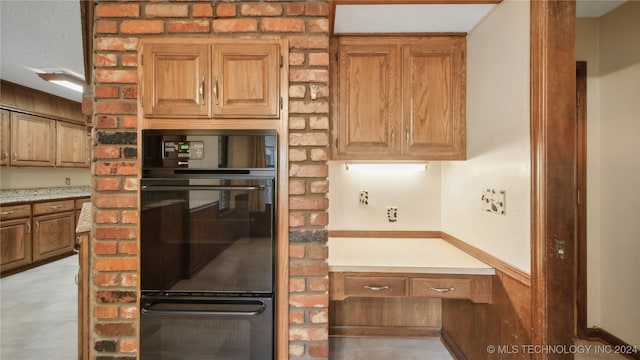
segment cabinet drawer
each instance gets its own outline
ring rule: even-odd
[[[460,299],[471,299],[471,279],[443,278],[412,278],[410,287],[411,291],[411,296],[417,296],[441,298]]]
[[[63,212],[68,211],[74,211],[74,200],[65,200],[63,201],[57,201],[37,203],[33,203],[33,215],[39,215],[55,213]]]
[[[407,294],[406,287],[407,281],[407,277],[386,277],[382,276],[378,277],[345,276],[345,296],[352,296],[380,297],[391,296],[406,296]]]
[[[31,215],[31,207],[28,203],[23,205],[4,206],[0,207],[0,219],[5,220],[21,218],[28,217]]]

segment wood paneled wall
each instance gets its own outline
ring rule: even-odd
[[[508,355],[510,359],[531,359],[531,355],[524,352],[522,346],[531,344],[531,287],[497,270],[492,285],[493,291],[491,304],[475,304],[469,301],[461,300],[442,300],[442,337],[444,342],[456,356],[458,360],[468,359],[472,360],[501,359]],[[505,351],[511,351],[506,356]]]
[[[59,97],[9,82],[1,81],[0,104],[13,110],[17,110],[36,115],[44,116],[58,120],[62,120],[85,124],[85,119],[82,110],[81,103]]]

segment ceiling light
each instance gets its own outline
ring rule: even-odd
[[[427,169],[427,162],[345,162],[345,170],[370,171],[423,171]]]
[[[84,82],[82,78],[69,74],[65,72],[50,72],[48,73],[38,73],[38,76],[44,80],[67,88],[82,93],[84,89]]]

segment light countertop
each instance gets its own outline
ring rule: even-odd
[[[76,233],[79,233],[91,231],[92,223],[92,218],[91,214],[92,210],[92,203],[88,202],[83,204],[76,228]]]
[[[386,272],[409,273],[458,274],[481,275],[495,275],[495,269],[440,238],[335,238],[329,238],[328,245],[329,251],[328,263],[330,272]]]
[[[65,187],[42,188],[24,189],[14,189],[0,190],[0,204],[5,204],[23,202],[63,199],[79,197],[87,197],[91,196],[91,188],[88,186],[69,186]]]

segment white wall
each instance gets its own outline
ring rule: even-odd
[[[329,200],[329,230],[440,230],[441,219],[440,214],[441,201],[440,196],[440,162],[430,162],[426,171],[395,172],[389,171],[364,171],[346,170],[344,161],[330,161],[329,166],[329,179],[330,183]],[[398,221],[392,223],[387,220],[386,210],[387,206],[398,206]],[[369,205],[363,205],[359,203],[359,190],[367,190],[369,194]]]
[[[640,266],[640,43],[640,2],[630,1],[597,20],[582,20],[578,22],[577,58],[588,61],[587,145],[588,149],[587,199],[588,275],[588,326],[597,326],[633,345],[640,346],[640,312],[637,305],[640,294],[640,282],[637,277]]]
[[[467,78],[467,138],[468,160],[459,162],[446,162],[442,164],[442,230],[528,273],[530,269],[530,106],[529,16],[530,6],[528,1],[508,0],[500,4],[468,35]],[[506,191],[506,215],[499,215],[481,210],[481,196],[486,188]]]
[[[54,187],[63,187],[67,186],[65,182],[66,178],[70,178],[71,182],[71,186],[90,186],[91,182],[91,175],[89,169],[66,169],[44,168],[22,168],[2,167],[0,170],[0,189],[4,190],[11,189],[45,188]]]

